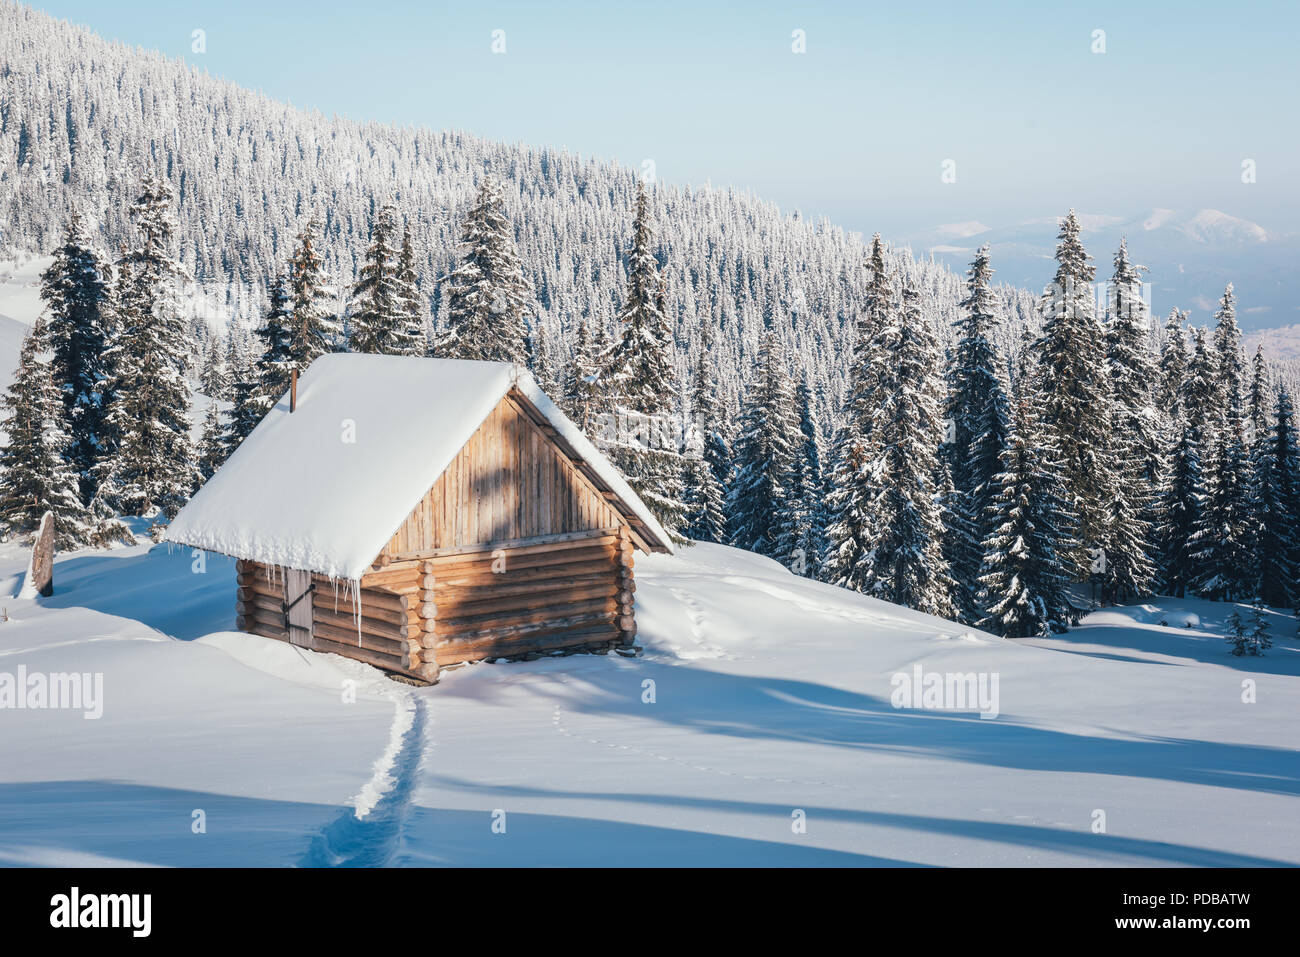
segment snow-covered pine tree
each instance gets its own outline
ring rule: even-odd
[[[802,438],[794,405],[794,395],[782,345],[771,329],[761,339],[752,381],[746,394],[740,435],[735,449],[735,471],[727,503],[732,545],[770,557],[789,567],[796,561],[793,537],[793,512],[796,508],[796,458]]]
[[[626,298],[618,316],[619,334],[601,359],[602,372],[600,376],[602,421],[596,437],[598,447],[606,452],[669,533],[677,535],[686,514],[682,498],[682,454],[671,442],[675,375],[672,360],[673,341],[665,312],[663,284],[653,250],[648,197],[643,185],[639,184],[629,261]]]
[[[398,246],[396,208],[386,203],[373,218],[370,239],[358,279],[352,290],[348,323],[351,352],[381,354],[412,354],[415,350],[409,327],[409,304],[403,301],[404,291],[399,276],[401,265],[401,252]]]
[[[63,411],[61,424],[70,442],[64,454],[78,474],[79,491],[83,502],[89,502],[96,489],[94,470],[104,453],[104,409],[100,387],[107,373],[105,353],[110,327],[110,268],[97,251],[80,215],[72,214],[50,266],[43,272],[40,294],[48,314],[47,337],[52,354],[50,370],[61,396]]]
[[[24,337],[16,373],[0,404],[4,411],[1,427],[9,440],[0,449],[0,533],[6,538],[34,535],[46,510],[54,513],[56,547],[64,549],[82,546],[92,539],[91,517],[81,499],[76,468],[63,456],[71,441],[62,428],[64,409],[46,353],[49,345],[45,320],[38,319]]]
[[[881,404],[873,412],[867,443],[875,458],[867,462],[867,474],[876,481],[865,504],[865,524],[872,538],[861,572],[866,593],[903,606],[950,619],[956,616],[949,569],[942,553],[943,530],[935,481],[938,476],[937,455],[943,432],[940,405],[937,343],[922,313],[919,291],[909,277],[902,280],[900,308],[880,338],[892,361],[878,373]]]
[[[176,284],[188,274],[171,252],[175,223],[172,211],[173,194],[170,185],[160,177],[150,175],[130,212],[139,235],[139,244],[118,263],[120,299],[115,304],[118,330],[108,354],[115,373],[106,385],[115,399],[107,416],[117,443],[110,456],[99,465],[103,476],[98,494],[125,515],[151,516],[158,510],[168,518],[174,516],[195,487],[197,476],[189,433],[190,386],[186,377],[188,336],[178,303]]]
[[[427,305],[421,292],[410,225],[408,221],[404,227],[397,271],[399,327],[393,351],[397,354],[412,355],[422,355],[427,352],[428,332]]]
[[[813,406],[813,391],[806,373],[801,379],[796,394],[795,404],[798,411],[800,439],[794,462],[793,507],[790,514],[792,551],[796,558],[791,567],[798,574],[816,578],[817,566],[825,550],[825,483],[822,468],[822,440]]]
[[[253,396],[257,381],[254,363],[241,350],[231,350],[228,361],[231,365],[229,395],[230,407],[223,416],[221,436],[223,462],[239,446],[261,419]]]
[[[1269,384],[1269,375],[1261,344],[1257,348],[1252,361],[1252,373],[1247,402],[1247,445],[1253,449],[1266,440],[1269,428],[1271,390]]]
[[[1193,536],[1200,523],[1203,495],[1200,455],[1201,442],[1193,425],[1184,422],[1180,428],[1178,441],[1168,458],[1169,465],[1162,484],[1155,537],[1160,587],[1163,593],[1176,597],[1184,597],[1194,585],[1198,567]]]
[[[294,366],[294,356],[290,285],[287,277],[282,274],[271,281],[269,292],[269,307],[262,324],[254,333],[262,348],[256,359],[245,359],[233,377],[230,393],[231,408],[227,411],[222,436],[222,461],[228,458],[289,389],[290,371]]]
[[[1259,603],[1253,603],[1248,630],[1247,625],[1242,619],[1239,608],[1235,607],[1227,620],[1229,635],[1225,638],[1230,646],[1230,653],[1235,656],[1260,656],[1273,646],[1264,609]]]
[[[1184,379],[1186,375],[1189,361],[1187,336],[1184,324],[1188,314],[1175,308],[1170,313],[1165,323],[1165,335],[1159,362],[1158,408],[1173,422],[1181,416],[1181,399]]]
[[[1234,607],[1226,621],[1229,634],[1224,639],[1230,644],[1230,654],[1239,657],[1245,655],[1248,649],[1250,640],[1238,608]]]
[[[1152,528],[1146,516],[1154,514],[1154,502],[1143,497],[1139,506],[1122,489],[1118,489],[1109,504],[1109,522],[1106,540],[1104,569],[1101,574],[1103,593],[1110,601],[1122,603],[1151,594],[1159,571],[1152,560]],[[1120,456],[1116,459],[1121,477],[1140,472],[1142,462]]]
[[[1179,408],[1184,420],[1192,429],[1204,461],[1212,447],[1215,427],[1218,364],[1208,342],[1204,328],[1195,328],[1192,335],[1192,349],[1179,401]]]
[[[705,349],[699,353],[691,394],[692,423],[698,439],[698,448],[692,450],[687,460],[684,498],[687,508],[684,534],[692,540],[724,544],[728,537],[725,498],[731,456],[724,437],[719,430],[720,415],[717,404],[717,386],[708,363],[709,350]]]
[[[217,401],[210,398],[202,429],[198,452],[197,468],[200,481],[207,482],[224,462],[226,457],[226,445],[223,438],[222,418]]]
[[[500,185],[494,177],[485,176],[476,200],[462,226],[460,260],[447,279],[446,303],[447,327],[436,351],[443,357],[529,363],[529,319],[533,310],[532,295],[522,271]]]
[[[1055,258],[1058,266],[1053,283],[1040,301],[1044,329],[1035,347],[1039,397],[1037,418],[1045,435],[1059,451],[1067,502],[1073,510],[1074,547],[1064,557],[1076,579],[1089,577],[1092,563],[1089,551],[1106,545],[1113,488],[1111,385],[1104,353],[1097,345],[1106,339],[1097,318],[1091,283],[1096,273],[1080,240],[1081,228],[1074,210],[1070,210],[1061,225]]]
[[[1241,333],[1235,317],[1236,299],[1233,284],[1228,282],[1214,317],[1216,322],[1213,337],[1214,359],[1217,364],[1213,385],[1214,408],[1217,412],[1216,427],[1223,427],[1235,401],[1239,413],[1244,391],[1244,365],[1241,349]]]
[[[949,435],[943,450],[953,488],[944,505],[952,526],[946,539],[951,574],[957,585],[957,608],[965,622],[975,619],[974,601],[982,562],[981,543],[992,530],[987,524],[993,489],[993,479],[1001,470],[1000,459],[1007,432],[1006,396],[999,372],[999,358],[991,337],[998,322],[997,301],[990,284],[993,272],[989,258],[989,247],[987,243],[978,250],[967,273],[967,297],[961,302],[962,316],[953,324],[959,334],[947,373]]]
[[[867,554],[873,546],[872,531],[866,526],[867,504],[878,480],[866,472],[869,465],[877,457],[872,450],[873,415],[881,400],[879,376],[891,360],[886,354],[886,334],[898,309],[895,281],[885,262],[883,241],[875,234],[866,265],[868,276],[862,306],[855,319],[847,395],[834,441],[827,504],[826,551],[822,563],[823,579],[839,586],[861,591],[868,585],[864,575]]]
[[[1113,404],[1112,466],[1114,471],[1108,521],[1103,546],[1106,557],[1102,579],[1104,591],[1112,600],[1123,601],[1149,594],[1156,577],[1151,541],[1155,504],[1154,492],[1164,470],[1154,400],[1158,372],[1149,346],[1150,318],[1141,290],[1141,272],[1145,269],[1129,261],[1126,241],[1122,239],[1114,259],[1115,271],[1108,288],[1107,356]]]
[[[1247,654],[1261,656],[1272,647],[1272,641],[1269,634],[1270,630],[1265,609],[1261,603],[1256,602],[1252,604],[1250,624],[1251,630],[1247,640]]]
[[[1260,533],[1256,549],[1259,572],[1258,594],[1262,602],[1273,607],[1300,608],[1300,451],[1297,447],[1293,406],[1289,391],[1284,386],[1278,390],[1271,427],[1262,443],[1256,461],[1257,474],[1255,511],[1259,521]]]
[[[578,319],[571,360],[566,370],[562,392],[565,411],[586,435],[591,435],[594,430],[594,418],[597,412],[599,364],[600,358],[587,316],[582,316]]]
[[[1235,293],[1229,282],[1216,312],[1212,354],[1205,356],[1209,367],[1197,373],[1208,380],[1204,426],[1211,451],[1205,475],[1205,501],[1193,540],[1197,570],[1196,587],[1199,595],[1216,600],[1238,601],[1253,597],[1257,581],[1254,545],[1258,536],[1254,523],[1251,457],[1247,444],[1244,402],[1244,365],[1241,352],[1241,334],[1235,318]]]
[[[1199,595],[1213,600],[1238,601],[1253,597],[1256,581],[1253,541],[1249,456],[1245,446],[1244,418],[1239,391],[1234,393],[1230,379],[1220,385],[1228,405],[1220,420],[1209,470],[1206,476],[1206,496],[1191,543],[1197,568],[1195,586]],[[1221,366],[1227,374],[1231,376],[1230,366]]]
[[[208,341],[199,377],[203,394],[215,400],[227,400],[231,382],[231,373],[227,365],[227,346],[218,335],[211,335]]]
[[[1065,630],[1071,614],[1067,592],[1069,577],[1063,555],[1072,547],[1068,530],[1071,519],[1067,505],[1061,498],[1059,472],[1052,460],[1056,452],[1037,436],[1045,434],[1035,427],[1027,400],[1018,403],[1002,458],[1003,470],[995,479],[996,489],[992,506],[994,530],[983,543],[984,558],[979,606],[987,610],[980,627],[1008,638],[1042,636]]]
[[[341,326],[336,311],[336,291],[326,276],[322,260],[315,248],[316,223],[312,221],[298,234],[296,247],[289,269],[289,314],[290,346],[284,381],[287,387],[292,370],[296,369],[300,375],[319,357],[336,350],[341,334]]]
[[[960,493],[954,485],[947,458],[940,455],[936,483],[942,530],[941,552],[950,569],[960,568],[970,555],[982,556],[981,542],[976,535],[976,525],[970,513],[970,498]],[[975,572],[967,578],[952,573],[952,599],[957,619],[975,626],[985,615],[978,606],[979,566]],[[995,486],[991,479],[988,486],[991,491]]]

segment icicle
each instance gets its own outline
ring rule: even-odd
[[[352,599],[354,610],[354,616],[357,629],[358,641],[358,647],[361,648],[361,629],[360,622],[361,618],[360,599],[361,586],[359,577],[354,579],[348,579],[349,585],[349,589]]]

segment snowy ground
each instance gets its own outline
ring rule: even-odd
[[[10,618],[0,623],[0,672],[102,672],[103,717],[85,720],[80,711],[0,710],[0,864],[293,864],[1252,865],[1300,863],[1300,764],[1295,727],[1300,708],[1300,648],[1291,619],[1275,616],[1276,646],[1265,659],[1231,659],[1221,636],[1228,608],[1194,600],[1101,611],[1064,639],[1012,644],[791,575],[765,559],[713,545],[639,563],[637,599],[643,658],[581,656],[460,669],[429,690],[397,684],[358,664],[230,631],[234,569],[216,555],[196,574],[189,551],[142,547],[61,557],[54,598],[32,602],[0,599]],[[895,709],[890,678],[922,671],[999,674],[999,715],[985,720],[973,711]],[[0,595],[14,595],[26,554],[0,545]],[[1256,703],[1242,703],[1243,681],[1254,682]],[[194,811],[203,811],[206,833],[193,833]]]

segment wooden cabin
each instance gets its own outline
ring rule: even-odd
[[[633,646],[635,636],[633,555],[674,550],[670,538],[619,473],[541,391],[527,372],[511,364],[337,353],[319,358],[169,525],[166,540],[237,558],[236,622],[239,629],[320,651],[344,655],[411,678],[436,682],[440,668],[470,661]]]

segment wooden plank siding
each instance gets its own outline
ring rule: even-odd
[[[509,395],[497,405],[392,536],[382,554],[393,559],[409,553],[481,543],[503,542],[575,531],[617,527],[625,521],[622,516]]]

